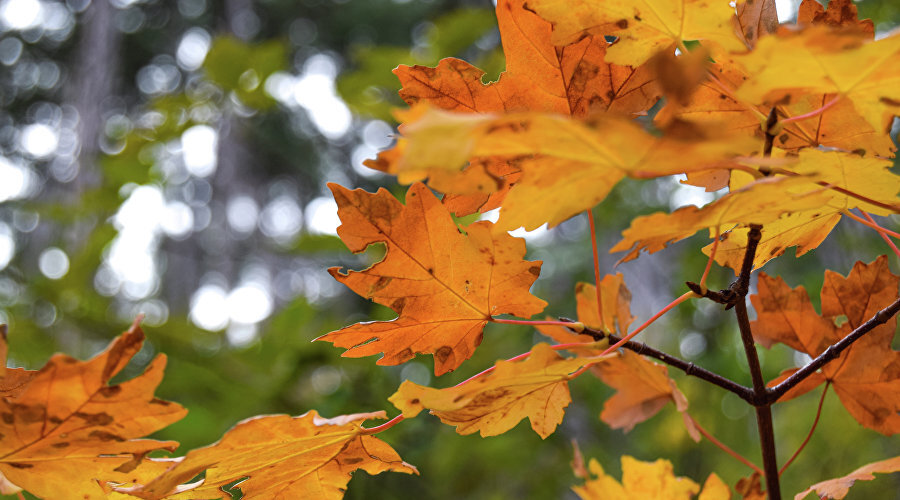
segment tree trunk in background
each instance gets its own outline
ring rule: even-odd
[[[79,172],[75,181],[78,192],[98,183],[100,178],[96,165],[99,148],[99,142],[103,128],[103,101],[114,94],[119,68],[119,63],[122,35],[113,22],[117,11],[108,0],[94,0],[81,16],[77,47],[73,55],[74,62],[70,81],[65,87],[65,101],[75,107],[79,116],[79,122],[76,131],[79,139],[80,149],[77,159],[79,163]]]

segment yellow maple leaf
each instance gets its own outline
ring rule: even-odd
[[[516,113],[503,115],[454,113],[418,106],[400,116],[408,117],[402,131],[407,142],[391,159],[392,163],[384,170],[396,174],[400,183],[409,183],[427,178],[435,189],[452,192],[456,188],[452,182],[441,182],[459,173],[471,158],[500,157],[520,160],[521,176],[504,201],[497,227],[508,231],[523,226],[529,231],[547,222],[551,227],[603,200],[615,184],[626,175],[647,178],[732,165],[735,157],[758,149],[758,142],[749,137],[730,136],[699,141],[685,141],[652,136],[631,120],[611,115],[598,115],[590,124],[566,116],[541,113]],[[579,196],[571,196],[574,185],[580,186]]]
[[[375,437],[366,435],[361,425],[365,420],[385,417],[384,411],[340,416],[329,419],[320,417],[314,410],[300,416],[279,415],[256,417],[242,421],[230,430],[215,444],[190,451],[186,456],[161,475],[142,485],[117,489],[117,491],[146,499],[176,499],[197,498],[212,499],[231,498],[221,488],[236,481],[245,499],[280,498],[299,498],[315,500],[336,500],[342,498],[353,471],[361,469],[373,475],[388,471],[418,474],[416,468],[404,462],[392,447]],[[205,479],[182,485],[205,470]]]
[[[541,343],[534,346],[529,357],[522,361],[498,361],[494,371],[460,385],[443,389],[432,388],[405,381],[389,400],[408,418],[414,417],[424,409],[428,409],[445,423],[456,427],[456,432],[463,435],[479,432],[482,437],[497,435],[506,432],[527,416],[534,431],[544,438],[550,435],[562,421],[565,408],[571,401],[567,383],[571,374],[580,368],[597,360],[596,358],[563,358],[547,344]]]
[[[583,486],[572,487],[573,491],[583,500],[626,500],[643,499],[666,500],[689,500],[700,491],[700,485],[687,478],[674,476],[672,462],[660,458],[654,462],[643,462],[625,454],[621,458],[622,468],[622,479],[621,483],[614,478],[606,474],[601,465],[593,458],[588,465],[589,474],[596,477],[587,480]],[[726,500],[730,498],[730,490],[714,472],[709,476],[700,495],[699,500]]]
[[[689,237],[701,229],[712,228],[711,234],[715,234],[716,228],[721,233],[741,223],[766,224],[778,219],[782,214],[817,208],[830,200],[832,195],[802,176],[786,178],[766,178],[746,185],[701,208],[690,206],[681,208],[671,213],[660,212],[634,219],[630,227],[623,232],[623,239],[612,248],[610,252],[630,250],[620,261],[626,261],[636,258],[642,249],[652,253],[665,248],[669,243]]]
[[[887,215],[895,212],[882,205],[895,205],[900,187],[900,176],[890,172],[892,161],[871,157],[863,157],[853,154],[806,149],[793,158],[794,162],[780,167],[783,171],[806,177],[810,181],[809,189],[814,189],[814,182],[824,183],[844,191],[830,190],[820,206],[784,214],[777,219],[765,224],[754,260],[754,268],[759,268],[770,260],[784,253],[787,248],[797,246],[796,255],[800,256],[810,250],[817,248],[839,221],[843,211],[856,208],[881,215]],[[719,264],[739,271],[746,248],[748,229],[746,223],[722,235],[715,258]],[[732,175],[732,188],[737,188],[753,181],[748,174],[737,172]],[[702,249],[707,255],[711,252],[712,244]],[[874,204],[864,200],[871,200],[880,204]]]
[[[799,32],[785,32],[762,38],[753,51],[745,55],[736,55],[732,58],[744,67],[749,77],[735,94],[740,98],[753,103],[794,101],[806,93],[830,93],[839,94],[851,100],[859,112],[876,131],[886,131],[890,116],[900,111],[900,66],[894,63],[900,53],[900,35],[896,34],[870,42],[869,36],[860,31],[838,30],[820,25],[812,25]]]
[[[589,0],[574,3],[566,0],[528,0],[528,6],[545,19],[553,24],[553,42],[558,45],[564,45],[580,38],[585,33],[618,37],[619,42],[608,50],[607,61],[624,65],[639,65],[649,59],[653,54],[674,44],[682,45],[684,41],[697,40],[713,42],[726,49],[736,51],[745,50],[746,46],[736,33],[734,22],[735,8],[726,0],[685,0],[678,2],[666,0]]]

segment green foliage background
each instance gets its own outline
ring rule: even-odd
[[[93,182],[55,182],[47,173],[49,160],[24,155],[11,138],[0,141],[2,156],[28,162],[42,183],[36,192],[0,204],[0,220],[13,227],[16,217],[39,215],[39,229],[16,234],[17,251],[0,274],[0,311],[10,326],[11,364],[37,369],[57,350],[85,358],[101,350],[147,302],[97,292],[96,275],[118,232],[110,221],[135,185],[153,185],[170,194],[175,188],[157,153],[196,123],[220,124],[222,115],[232,117],[252,155],[240,182],[255,182],[257,196],[282,179],[294,183],[301,204],[324,194],[326,180],[371,190],[384,184],[400,195],[404,189],[385,176],[364,177],[350,166],[351,152],[369,119],[391,122],[390,109],[401,104],[391,69],[400,63],[434,65],[441,57],[460,56],[485,69],[492,79],[504,69],[491,3],[474,1],[272,0],[232,3],[250,7],[260,23],[255,33],[242,38],[228,31],[229,13],[219,2],[114,2],[115,16],[144,19],[121,33],[116,112],[129,118],[127,127],[106,123],[104,140],[118,145],[94,157]],[[181,441],[181,452],[213,442],[240,419],[267,413],[301,414],[312,408],[326,416],[383,409],[395,414],[387,399],[404,378],[445,388],[503,359],[527,350],[542,337],[527,327],[488,325],[483,345],[459,371],[433,381],[430,358],[395,367],[377,367],[372,359],[345,359],[330,344],[310,343],[316,336],[358,321],[392,318],[392,313],[343,290],[312,296],[279,297],[272,315],[260,325],[258,339],[243,346],[229,344],[222,331],[206,331],[188,320],[189,299],[200,283],[171,285],[165,272],[150,298],[165,304],[169,312],[164,321],[146,323],[149,342],[122,377],[136,376],[157,351],[171,359],[158,397],[180,402],[191,411],[186,418],[153,437]],[[461,436],[426,414],[382,434],[423,476],[355,474],[347,498],[570,498],[572,439],[614,475],[620,475],[618,457],[625,453],[644,460],[670,459],[677,473],[701,482],[713,470],[732,485],[750,471],[707,442],[693,443],[684,430],[680,416],[670,408],[627,434],[609,429],[597,418],[611,391],[589,375],[572,382],[573,401],[557,434],[543,441],[524,423],[501,437]],[[16,130],[28,123],[36,103],[63,103],[86,11],[77,11],[76,2],[52,2],[70,10],[74,34],[58,42],[24,31],[0,30],[0,39],[22,39],[24,55],[0,75],[1,123]],[[897,441],[860,428],[831,393],[825,403],[823,419],[807,450],[783,477],[783,491],[790,495],[821,479],[842,475],[865,463],[897,455]],[[692,301],[676,309],[646,333],[642,340],[749,385],[733,316],[703,302]],[[363,267],[377,260],[377,251],[353,257],[335,237],[303,230],[287,242],[274,242],[257,232],[247,237],[224,231],[231,268],[258,261],[274,270],[287,268],[328,280],[327,266]],[[277,72],[299,75],[305,62],[324,53],[341,69],[335,88],[357,116],[345,137],[333,139],[316,132],[301,108],[286,106],[266,92],[264,81]],[[633,312],[642,320],[685,291],[683,282],[698,279],[707,260],[698,250],[709,239],[700,234],[662,252],[613,268],[617,256],[601,255],[601,271],[623,273],[634,295]],[[593,280],[587,221],[575,217],[529,245],[529,258],[546,261],[533,293],[551,302],[548,314],[574,317],[574,283]],[[820,249],[797,259],[789,254],[765,266],[765,272],[805,286],[817,302],[825,268],[846,274],[856,260],[870,261],[888,250],[872,231],[845,220]],[[754,415],[739,399],[695,380],[674,375],[691,403],[691,414],[720,439],[754,461],[759,461]],[[609,249],[633,217],[669,207],[676,183],[666,180],[655,182],[624,181],[596,211],[601,249]],[[171,57],[183,32],[200,26],[213,36],[203,67],[182,71],[182,83],[171,91],[150,95],[134,87],[139,70],[162,56]],[[801,442],[811,424],[819,397],[814,393],[774,408],[779,455],[782,463]],[[64,76],[50,89],[24,86],[9,75],[28,61],[56,63]],[[201,231],[185,240],[161,242],[155,258],[171,269],[179,255],[193,252],[201,269],[214,257],[195,242]],[[37,255],[47,246],[60,246],[70,257],[69,272],[59,280],[39,273]],[[865,0],[858,7],[884,31],[900,22],[900,12],[893,0]],[[850,498],[900,498],[900,479],[892,477],[855,485]],[[768,379],[795,363],[793,353],[782,347],[760,353]],[[713,269],[710,286],[725,288],[734,277],[730,270]],[[208,209],[220,219],[225,209],[213,196]],[[150,110],[162,118],[148,125],[137,118]],[[200,15],[184,15],[188,5],[202,5]]]

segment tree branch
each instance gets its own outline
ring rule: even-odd
[[[754,405],[754,394],[752,390],[729,379],[699,366],[639,342],[627,341],[621,347],[628,349],[638,354],[647,356],[661,361],[682,371],[687,375],[696,377],[735,394],[749,403]],[[590,335],[597,341],[608,338],[610,343],[614,344],[620,341],[621,337],[586,327],[581,333]]]
[[[766,386],[762,374],[758,356],[750,325],[746,303],[746,296],[749,290],[749,282],[757,247],[761,237],[761,225],[751,224],[745,253],[739,277],[729,289],[735,294],[734,308],[752,380],[758,429],[762,451],[763,465],[765,472],[767,495],[770,500],[781,500],[778,469],[771,409]],[[767,130],[767,144],[769,134]]]
[[[775,402],[791,389],[829,362],[835,359],[846,349],[874,328],[886,322],[900,311],[900,297],[891,304],[878,312],[870,319],[855,329],[842,339],[829,347],[821,354],[776,386],[768,390],[768,400],[770,404]]]

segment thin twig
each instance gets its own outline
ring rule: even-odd
[[[763,470],[758,466],[723,443],[716,438],[708,431],[704,428],[691,416],[687,414],[687,416],[692,422],[696,429],[708,440],[713,444],[721,449],[731,456],[752,469],[761,475],[764,474]]]
[[[404,420],[406,418],[401,414],[397,416],[382,424],[375,427],[369,428],[361,428],[360,434],[369,435],[376,434],[391,428],[398,423]]]
[[[695,292],[689,291],[674,300],[641,325],[634,331],[628,334],[620,340],[609,347],[602,354],[607,354],[619,348],[620,347],[670,310],[688,299],[692,298],[696,296]]]
[[[836,97],[819,108],[813,111],[803,114],[784,119],[781,123],[784,124],[803,120],[817,116],[822,114],[841,100],[841,96],[839,93]]]
[[[877,231],[881,234],[886,234],[895,238],[900,239],[900,233],[895,232],[885,228],[873,222],[870,222],[854,214],[848,210],[844,210],[841,214],[851,218]]]
[[[825,351],[789,377],[768,391],[768,403],[773,403],[780,399],[784,394],[828,363],[838,357],[840,353],[877,326],[885,323],[900,311],[900,297],[893,303],[877,312],[874,316],[851,332],[841,340],[827,348]]]
[[[816,416],[809,432],[804,440],[793,455],[786,462],[779,471],[779,475],[783,474],[788,467],[797,457],[809,442],[817,426],[823,408],[823,404],[831,382],[827,381],[819,401]]]
[[[867,220],[876,227],[880,235],[896,255],[900,258],[900,250],[894,243],[887,235],[885,230],[878,225],[874,220],[869,213],[859,208],[860,211]]]

